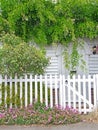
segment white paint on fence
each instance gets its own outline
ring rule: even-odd
[[[82,95],[81,94],[81,87],[80,89],[81,85],[80,80],[80,75],[78,75],[78,91],[79,95]],[[81,97],[79,96],[79,100],[78,98],[79,102],[79,107],[78,107],[80,114],[81,112]]]
[[[96,94],[97,98],[97,109],[98,107],[98,73],[96,76],[96,84],[97,88],[96,86],[97,92],[97,96]]]
[[[62,87],[63,89],[62,82],[62,75],[60,75],[60,85],[59,89],[60,93],[59,98],[60,96],[60,106],[63,106],[63,94]]]
[[[5,105],[5,107],[8,107],[7,98],[10,98],[10,107],[18,107],[17,103],[17,97],[19,101],[20,99],[20,107],[24,106],[22,105],[28,106],[26,105],[32,104],[36,101],[40,101],[42,103],[44,102],[46,106],[50,106],[51,108],[55,105],[59,105],[64,108],[67,106],[71,107],[78,110],[81,114],[82,112],[85,113],[90,112],[96,108],[97,107],[98,97],[98,87],[97,89],[98,83],[98,75],[89,76],[91,75],[85,76],[86,75],[80,76],[81,75],[70,77],[69,74],[66,78],[65,75],[49,75],[41,76],[43,75],[37,76],[38,75],[33,76],[31,73],[30,75],[26,75],[22,77],[15,76],[15,78],[4,76],[0,76],[0,82],[1,86],[0,95],[0,103],[2,103],[2,101]],[[7,87],[11,88],[10,89],[10,97],[8,97],[8,92]],[[13,95],[14,92],[15,96],[15,99],[12,99]],[[4,87],[4,90],[2,88]],[[4,95],[3,92],[3,90],[4,91]]]
[[[71,97],[71,93],[70,89],[71,91],[71,86],[70,81],[71,83],[70,79],[70,76],[68,74],[68,85],[66,85],[66,86],[68,90],[68,106],[71,107],[71,100],[70,95]],[[74,90],[73,89],[73,91],[74,91]]]
[[[5,81],[4,85],[6,90],[5,93],[5,99],[4,99],[6,103],[7,97],[7,76],[5,74]],[[5,107],[7,107],[7,104],[5,104]]]
[[[27,83],[27,75],[25,75],[25,105],[26,107],[28,105],[27,101],[28,103],[27,99],[28,101],[28,97],[27,93],[28,95]]]
[[[58,97],[57,84],[58,84],[57,79],[57,75],[55,75],[55,105],[58,105]]]
[[[45,98],[46,106],[48,106],[48,89],[47,84],[48,80],[47,82],[47,76],[45,74]]]
[[[10,108],[12,108],[12,77],[10,75]]]
[[[75,91],[73,93],[73,97],[74,103],[73,101],[73,106],[76,110],[76,96]],[[75,84],[75,74],[73,77],[73,90],[74,90],[76,89]]]
[[[63,104],[61,105],[65,108],[66,107],[65,104],[66,102],[65,97],[66,99],[65,94],[66,96],[65,87],[65,76],[63,74],[62,78],[63,82],[62,80],[63,92],[62,90],[63,100],[62,98]]]
[[[32,94],[33,96],[32,85],[32,75],[30,73],[30,104],[32,104],[33,100]]]
[[[84,74],[83,77],[83,91],[84,103],[84,113],[86,113],[86,79],[85,81],[86,78]]]
[[[17,101],[17,92],[18,94],[17,89],[17,75],[15,75],[15,83],[14,81],[15,85],[15,102],[18,102]],[[17,107],[16,103],[15,103],[15,107]]]
[[[20,107],[22,107],[22,92],[23,94],[22,87],[23,87],[22,82],[22,77],[20,77]]]
[[[53,93],[52,82],[53,82],[52,75],[50,75],[50,106],[52,109],[53,105]]]
[[[93,96],[94,100],[94,109],[96,109],[97,103],[97,95],[98,93],[96,93],[97,91],[98,83],[96,87],[96,85],[95,78],[96,80],[95,74],[93,77],[94,83],[93,81],[94,90],[93,88],[94,94],[93,92],[94,98]],[[98,80],[98,79],[97,78],[97,80]]]
[[[40,75],[40,102],[43,103],[43,96],[42,83],[42,75]]]

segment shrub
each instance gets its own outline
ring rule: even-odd
[[[14,75],[16,74],[21,75],[25,73],[31,73],[35,75],[36,74],[43,74],[45,69],[48,64],[48,60],[49,61],[45,56],[45,54],[42,50],[38,49],[32,45],[28,44],[24,42],[19,38],[14,35],[13,34],[11,38],[9,34],[6,34],[3,38],[2,36],[2,41],[3,43],[0,49],[0,72],[1,74]],[[9,39],[8,37],[9,35]]]

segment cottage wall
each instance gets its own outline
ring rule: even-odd
[[[81,48],[80,46],[79,51],[81,55],[82,55],[84,60],[86,64],[85,67],[85,71],[82,70],[79,66],[75,69],[77,69],[77,74],[81,74],[80,75],[84,74],[88,75],[89,74],[97,74],[98,72],[98,52],[95,54],[93,54],[93,46],[97,46],[98,43],[97,40],[95,40],[91,41],[86,39],[85,41],[84,39],[84,47]],[[64,46],[62,45],[53,45],[55,46],[50,46],[46,47],[47,57],[50,57],[50,63],[46,70],[46,73],[49,74],[61,74],[68,75],[70,73],[64,66],[64,64],[63,55],[62,55],[64,50]],[[71,50],[69,46],[69,51]]]

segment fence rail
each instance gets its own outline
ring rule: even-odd
[[[36,101],[40,101],[42,103],[44,102],[46,105],[47,106],[53,107],[55,105],[59,105],[64,108],[67,106],[72,107],[75,109],[78,109],[80,113],[85,113],[90,112],[96,108],[97,107],[98,93],[98,88],[97,90],[98,82],[98,75],[96,75],[90,76],[92,75],[84,76],[86,75],[80,76],[81,75],[71,77],[68,75],[69,76],[61,75],[47,75],[41,76],[43,75],[37,76],[38,75],[33,76],[32,74],[28,75],[25,75],[22,77],[15,76],[14,78],[5,76],[0,76],[0,104],[5,106],[6,107],[21,107],[26,106],[30,104],[32,104]]]

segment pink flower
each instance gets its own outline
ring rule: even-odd
[[[52,116],[50,115],[48,119],[48,122],[51,122],[52,120]]]
[[[2,113],[0,113],[0,120],[2,117],[3,119],[5,115]]]
[[[13,111],[12,107],[11,109],[10,107],[9,112],[12,113]]]
[[[11,118],[16,119],[17,117],[17,115],[13,115],[13,117]]]
[[[48,110],[49,108],[50,107],[45,107],[45,110]]]

